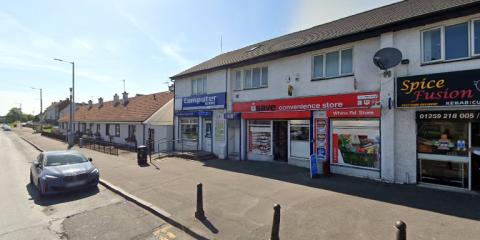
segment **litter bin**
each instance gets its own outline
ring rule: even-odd
[[[84,144],[84,139],[83,138],[79,138],[79,147],[82,148],[83,148]]]
[[[137,147],[137,161],[138,165],[145,165],[147,164],[148,148],[144,145],[142,145]]]

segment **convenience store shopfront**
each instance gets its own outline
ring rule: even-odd
[[[244,139],[242,146],[242,160],[277,161],[316,170],[318,175],[326,165],[326,170],[348,175],[379,178],[380,160],[380,131],[380,119],[379,96],[378,92],[369,92],[310,97],[242,102],[233,103],[233,112],[241,113],[242,123],[242,139]]]
[[[397,107],[404,111],[414,111],[415,118],[409,121],[415,121],[417,134],[416,141],[416,148],[411,150],[416,152],[417,174],[417,182],[421,184],[459,188],[480,191],[480,81],[480,70],[463,71],[434,74],[397,78]]]

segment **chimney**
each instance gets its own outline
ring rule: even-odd
[[[102,107],[103,105],[103,98],[101,97],[99,98],[98,99],[99,107]]]
[[[123,103],[124,105],[128,104],[128,94],[126,91],[122,93],[123,97]]]
[[[113,101],[114,105],[117,105],[119,102],[119,98],[118,94],[115,94],[113,97]]]
[[[93,105],[93,101],[91,100],[88,101],[89,109],[91,109]]]

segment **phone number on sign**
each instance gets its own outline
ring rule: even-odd
[[[418,115],[418,119],[464,119],[468,120],[473,119],[480,119],[480,113],[468,112],[464,113],[421,113]]]

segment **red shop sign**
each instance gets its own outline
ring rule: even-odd
[[[371,109],[332,109],[327,111],[327,116],[330,118],[370,118],[378,118],[381,116],[381,112],[379,108],[375,108]]]
[[[306,97],[300,98],[282,99],[258,101],[233,103],[233,112],[265,112],[288,111],[303,111],[320,110],[331,109],[354,108],[368,108],[375,105],[379,105],[379,92],[368,92],[366,93],[359,93],[343,94],[326,96]]]

